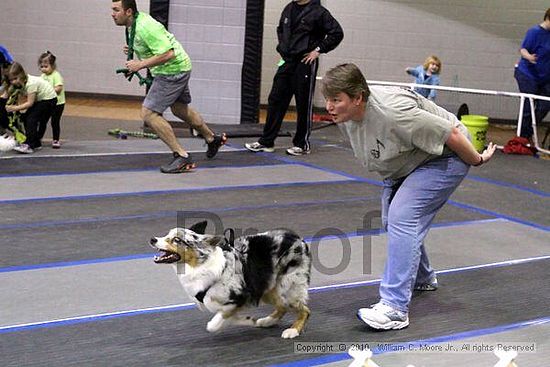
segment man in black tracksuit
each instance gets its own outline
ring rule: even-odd
[[[257,142],[244,144],[247,149],[254,152],[274,152],[274,143],[293,95],[296,99],[297,121],[296,133],[293,139],[293,147],[287,149],[287,153],[293,155],[301,155],[310,153],[309,137],[311,128],[313,97],[318,66],[318,58],[321,53],[326,53],[336,48],[343,38],[343,30],[327,9],[320,5],[320,0],[294,0],[283,9],[277,30],[278,42],[277,50],[282,58],[274,78],[272,87],[268,100],[268,108],[266,120],[262,137]]]

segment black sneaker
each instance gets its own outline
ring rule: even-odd
[[[431,280],[425,283],[415,284],[414,289],[416,291],[436,291],[438,288],[438,282],[436,277],[433,277]]]
[[[171,163],[160,167],[160,171],[163,173],[182,173],[190,170],[196,167],[194,162],[193,162],[190,154],[188,154],[188,157],[184,157],[180,156],[177,152],[173,152],[173,159]]]
[[[220,134],[222,135],[214,134],[214,138],[211,143],[207,143],[208,148],[206,154],[207,158],[213,158],[217,153],[220,147],[224,145],[227,141],[227,137],[225,133]]]

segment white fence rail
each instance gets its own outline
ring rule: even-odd
[[[430,86],[412,83],[404,83],[381,81],[369,80],[366,82],[370,85],[381,85],[406,87],[411,89],[416,88],[432,89],[472,94],[500,96],[519,98],[520,101],[517,122],[517,135],[520,135],[523,120],[524,102],[528,98],[531,111],[536,111],[535,110],[534,102],[536,99],[541,100],[550,101],[550,97],[531,94],[509,92],[489,90],[476,89],[441,86]],[[531,123],[533,130],[533,142],[537,150],[546,154],[550,154],[550,150],[544,149],[539,142],[537,130],[537,122],[535,118],[535,112],[531,113]]]

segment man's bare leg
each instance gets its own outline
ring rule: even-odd
[[[200,113],[189,106],[180,102],[176,102],[171,108],[173,114],[182,120],[188,123],[191,127],[199,132],[203,136],[207,143],[213,142],[214,138],[214,133],[207,125]]]
[[[165,144],[170,148],[172,152],[176,152],[183,157],[187,157],[188,154],[184,148],[180,145],[170,124],[159,114],[142,106],[141,116],[145,123],[154,130],[154,131]]]

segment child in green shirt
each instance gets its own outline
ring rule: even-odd
[[[65,94],[64,81],[62,76],[57,69],[56,62],[56,56],[49,51],[44,52],[46,53],[41,54],[38,60],[38,65],[41,72],[42,72],[41,77],[50,83],[54,89],[57,95],[57,104],[55,107],[51,117],[52,133],[52,148],[56,149],[60,149],[60,123],[65,104]],[[47,125],[45,124],[40,126],[39,135],[43,137]]]
[[[45,130],[45,126],[52,115],[57,102],[57,96],[53,87],[46,81],[39,77],[27,74],[21,64],[14,62],[7,70],[7,76],[9,84],[8,94],[11,95],[11,91],[20,89],[20,94],[26,98],[26,102],[14,101],[14,104],[7,104],[5,108],[8,113],[24,112],[25,141],[13,150],[23,153],[31,153],[42,148],[42,136],[40,132]]]

